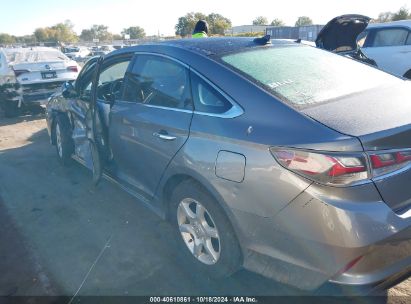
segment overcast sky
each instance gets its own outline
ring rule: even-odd
[[[317,24],[324,24],[335,16],[348,13],[357,13],[375,17],[381,12],[390,11],[396,11],[407,4],[409,0],[291,0],[278,1],[272,0],[267,1],[259,0],[238,1],[216,0],[149,0],[145,1],[131,0],[14,0],[1,0],[0,33],[7,33],[15,35],[32,34],[36,28],[50,26],[68,19],[75,23],[75,32],[80,33],[83,28],[89,28],[94,24],[103,24],[109,26],[109,30],[114,33],[120,33],[123,28],[137,25],[143,27],[148,35],[154,35],[158,33],[165,35],[174,35],[174,27],[179,17],[189,12],[201,12],[207,14],[213,12],[221,14],[231,20],[234,25],[251,24],[254,18],[261,15],[267,17],[270,23],[273,18],[280,18],[288,25],[294,25],[298,16],[307,15]]]

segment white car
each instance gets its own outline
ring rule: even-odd
[[[77,78],[80,68],[78,64],[67,57],[61,52],[52,48],[41,47],[31,48],[20,48],[0,49],[0,105],[3,109],[6,117],[10,117],[17,116],[22,109],[38,108],[46,103],[49,97],[54,93],[61,88],[63,83],[67,81],[72,81]]]
[[[400,77],[411,79],[411,20],[405,20],[401,21],[397,21],[384,23],[371,23],[357,38],[357,42],[366,56],[375,61],[380,69]]]
[[[93,50],[92,52],[92,56],[102,56],[106,55],[111,52],[116,50],[113,46],[109,45],[104,45],[99,47],[98,47]]]
[[[90,56],[91,52],[87,47],[66,47],[65,50],[65,55],[71,59],[78,61],[82,61],[89,56]]]

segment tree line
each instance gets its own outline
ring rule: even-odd
[[[126,35],[131,39],[140,39],[146,37],[145,30],[139,26],[133,26],[126,28],[119,34],[111,33],[106,25],[94,25],[88,29],[83,29],[79,35],[73,30],[74,25],[70,20],[49,27],[37,28],[32,35],[20,36],[19,37],[4,33],[0,33],[0,44],[8,44],[21,43],[26,44],[40,42],[55,42],[74,43],[79,41],[90,42],[97,38],[101,41],[122,40]],[[217,13],[211,13],[207,15],[200,12],[191,12],[179,18],[175,27],[175,32],[176,36],[186,37],[191,35],[194,29],[196,22],[201,19],[207,21],[209,25],[209,33],[212,35],[224,35],[226,31],[232,27],[232,23],[230,19]],[[411,19],[411,14],[407,7],[402,7],[396,12],[382,12],[371,22],[386,22],[407,19]],[[274,18],[270,23],[265,16],[257,16],[252,22],[253,25],[278,26],[284,26],[285,22],[278,18]],[[307,16],[299,16],[293,26],[301,26],[313,24],[312,19]]]
[[[126,28],[124,28],[121,34],[113,34],[108,30],[108,26],[102,25],[93,25],[91,28],[82,30],[80,35],[77,35],[73,28],[74,28],[74,24],[69,20],[64,21],[66,22],[59,23],[50,27],[36,28],[32,35],[19,36],[15,36],[3,33],[0,33],[0,44],[12,44],[16,43],[29,44],[38,42],[71,43],[75,43],[79,41],[90,42],[94,39],[99,39],[100,41],[123,40],[125,35],[128,35],[130,39],[137,39],[144,38],[146,35],[144,29],[139,26],[133,26]]]
[[[379,14],[377,18],[372,20],[372,22],[378,22],[378,23],[382,22],[386,22],[402,20],[411,19],[411,12],[406,7],[402,7],[396,12],[383,12]]]
[[[402,7],[396,12],[383,12],[379,14],[377,18],[371,20],[371,22],[377,23],[384,22],[388,22],[402,20],[411,19],[411,13],[407,7]],[[267,25],[276,26],[284,26],[285,24],[281,19],[275,18],[270,23],[266,17],[262,16],[257,16],[252,22],[253,25],[262,25],[269,26]],[[313,25],[313,21],[307,16],[300,16],[297,20],[294,25],[295,26]]]

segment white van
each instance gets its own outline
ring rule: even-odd
[[[366,29],[357,38],[357,42],[366,56],[375,61],[380,69],[400,77],[411,79],[411,20],[401,20],[403,21],[398,21],[383,23],[370,23]]]

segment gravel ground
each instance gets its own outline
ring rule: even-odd
[[[90,172],[74,162],[70,167],[63,167],[58,163],[54,149],[49,143],[45,120],[41,116],[29,116],[6,120],[0,113],[0,242],[1,246],[0,257],[0,295],[67,295],[150,295],[214,294],[235,295],[302,295],[299,291],[242,270],[231,278],[220,281],[210,281],[183,267],[175,259],[170,227],[133,198],[117,187],[105,181],[101,182],[97,189],[92,186]],[[388,295],[377,298],[379,303],[411,303],[411,278],[388,291]]]

